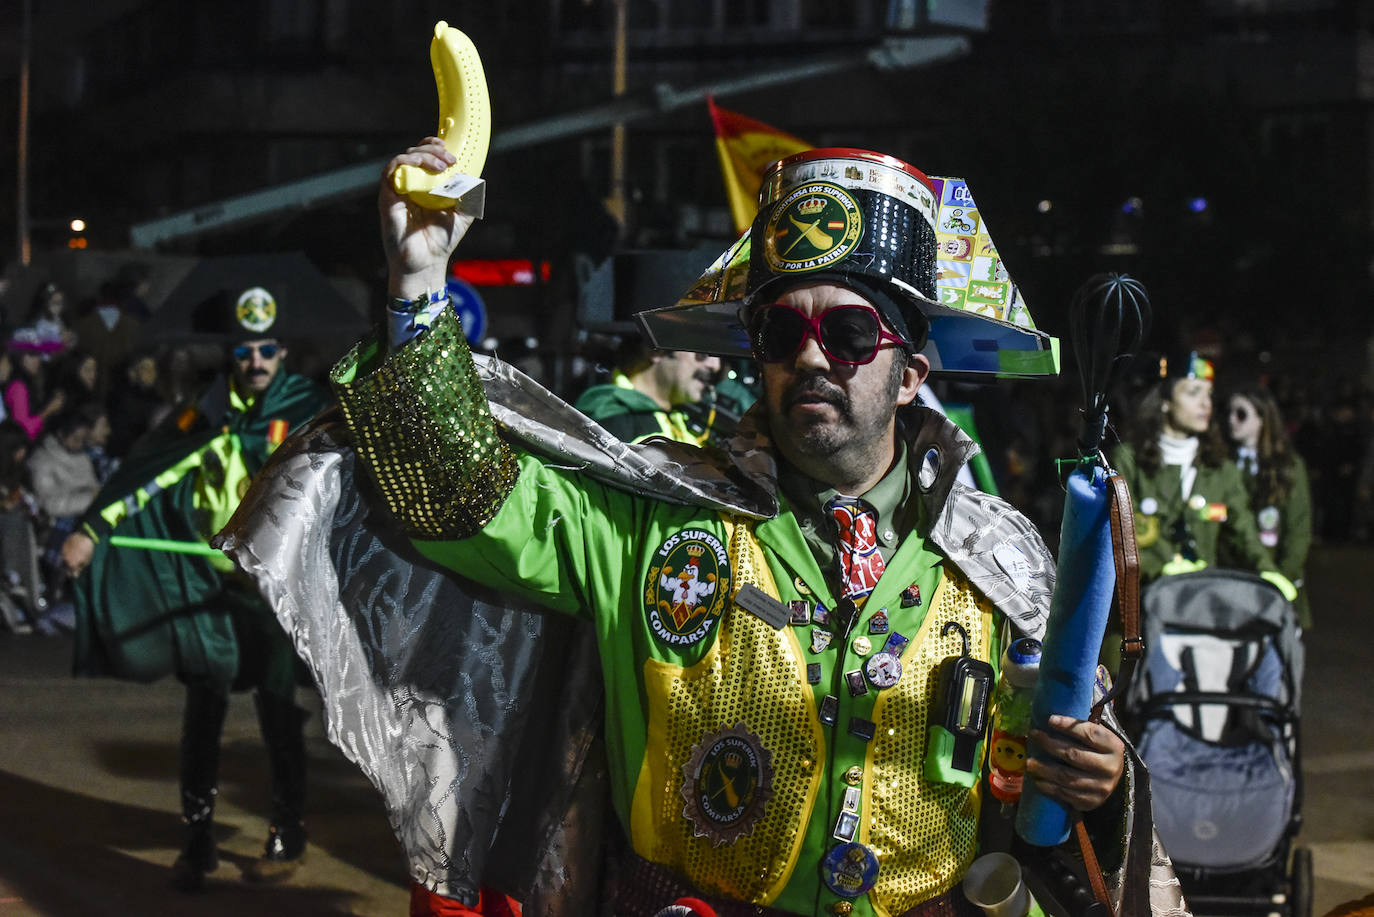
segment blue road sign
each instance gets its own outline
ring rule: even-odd
[[[473,345],[478,345],[485,335],[487,323],[487,312],[482,298],[474,287],[461,279],[451,277],[447,280],[446,287],[462,324],[467,341]]]

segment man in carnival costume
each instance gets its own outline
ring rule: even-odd
[[[758,359],[765,393],[722,451],[659,441],[630,448],[503,364],[472,358],[454,313],[442,296],[448,259],[473,220],[453,210],[425,210],[393,192],[388,176],[404,163],[440,172],[454,160],[433,137],[392,159],[379,196],[392,302],[389,340],[364,342],[332,374],[353,449],[341,451],[321,434],[278,463],[227,529],[222,544],[258,580],[330,697],[343,698],[352,684],[344,669],[417,668],[451,722],[459,709],[435,672],[464,666],[417,636],[473,626],[437,602],[387,618],[355,608],[360,586],[339,545],[302,547],[301,533],[353,514],[345,477],[317,470],[361,461],[360,488],[406,536],[391,552],[409,552],[424,577],[446,570],[502,595],[594,623],[604,686],[606,759],[613,813],[626,843],[610,865],[614,914],[653,915],[673,906],[730,914],[976,915],[959,886],[971,861],[991,846],[981,788],[982,750],[943,742],[937,704],[943,664],[967,654],[992,663],[1013,636],[1043,637],[1055,566],[1036,530],[1007,504],[954,481],[976,447],[942,416],[912,403],[928,373],[1024,377],[1056,372],[1054,341],[1034,329],[995,254],[979,267],[987,281],[938,290],[939,233],[967,234],[969,255],[992,250],[961,180],[931,179],[898,159],[866,151],[822,148],[783,159],[766,176],[754,225],[677,305],[638,317],[655,347]],[[1131,819],[1145,776],[1109,726],[1057,717],[1037,740],[1044,754],[1027,769],[1045,795],[1090,815],[1111,891],[1130,913],[1187,914],[1167,859],[1153,842],[1148,819]],[[455,824],[431,794],[419,818],[405,806],[418,789],[353,741],[353,755],[381,787],[419,883],[482,909],[477,881],[414,865],[426,818]],[[416,708],[396,682],[330,717],[336,741],[357,721],[415,723]],[[438,784],[474,812],[539,791],[514,779],[505,791],[460,790],[462,765],[451,764]],[[468,688],[472,698],[515,697],[505,679]],[[582,691],[569,681],[559,696],[575,708]]]

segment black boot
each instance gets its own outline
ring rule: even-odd
[[[268,749],[272,781],[272,818],[263,856],[245,869],[245,879],[260,882],[277,882],[289,877],[304,860],[307,838],[303,817],[306,773],[306,759],[303,732],[304,715],[291,698],[259,692],[254,694],[261,730]]]
[[[173,865],[171,883],[174,889],[185,892],[199,891],[203,887],[205,875],[218,867],[218,860],[213,821],[214,789],[208,798],[194,797],[184,793],[183,798],[184,811],[196,810],[200,815],[184,815],[185,837],[182,851]]]
[[[218,867],[218,860],[214,832],[213,812],[216,799],[220,736],[228,704],[228,697],[196,685],[188,685],[181,744],[180,780],[183,821],[185,828],[183,849],[173,866],[171,885],[180,891],[193,892],[203,888],[205,875]]]

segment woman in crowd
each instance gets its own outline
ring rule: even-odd
[[[60,352],[75,345],[76,337],[66,319],[66,294],[56,282],[48,281],[40,286],[35,293],[27,322],[50,352]]]
[[[30,481],[33,495],[42,514],[38,528],[38,539],[45,547],[42,560],[47,580],[47,597],[50,604],[60,602],[64,597],[69,578],[61,557],[61,546],[100,489],[95,465],[86,451],[92,418],[88,411],[100,409],[93,405],[87,405],[81,410],[65,411],[56,417],[28,459]]]
[[[46,611],[44,583],[36,561],[38,555],[36,530],[38,509],[29,487],[27,462],[32,443],[25,431],[14,420],[0,420],[0,557],[5,559],[0,596],[5,621],[20,632],[27,632],[31,623],[38,624]]]
[[[4,389],[3,398],[8,414],[25,432],[32,441],[38,440],[48,420],[62,409],[66,399],[61,391],[49,393],[45,362],[46,355],[52,351],[50,345],[44,342],[32,328],[25,327],[16,330],[10,339],[8,347],[15,364],[13,374]]]
[[[120,371],[122,384],[114,387],[109,407],[111,434],[106,449],[109,455],[117,459],[125,456],[139,437],[162,421],[170,411],[170,405],[160,392],[160,376],[157,359],[152,352],[139,352]]]
[[[99,365],[95,356],[80,350],[73,350],[64,354],[57,368],[57,390],[63,392],[66,407],[69,409],[88,404],[98,405],[103,403],[99,387]]]
[[[1136,528],[1142,586],[1161,575],[1199,569],[1205,565],[1221,565],[1255,571],[1268,571],[1276,569],[1268,550],[1260,542],[1246,489],[1238,468],[1229,461],[1219,430],[1212,422],[1213,369],[1210,363],[1193,353],[1181,360],[1167,361],[1161,381],[1140,400],[1131,441],[1117,448],[1112,462],[1128,483],[1136,508]]]
[[[1312,534],[1312,506],[1306,465],[1294,449],[1273,396],[1265,389],[1249,386],[1230,395],[1228,418],[1232,457],[1241,472],[1255,517],[1259,541],[1271,551],[1278,568],[1299,590],[1295,606],[1303,629],[1312,626],[1307,592],[1303,587],[1304,569]]]

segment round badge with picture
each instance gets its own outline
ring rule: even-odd
[[[673,647],[690,647],[706,639],[721,615],[730,592],[731,572],[726,549],[715,535],[702,529],[687,529],[668,537],[654,555],[645,584],[645,611],[650,628],[658,640]]]
[[[902,674],[902,668],[900,660],[895,654],[884,651],[875,654],[865,662],[865,672],[870,682],[876,687],[882,689],[889,688],[897,684]]]

